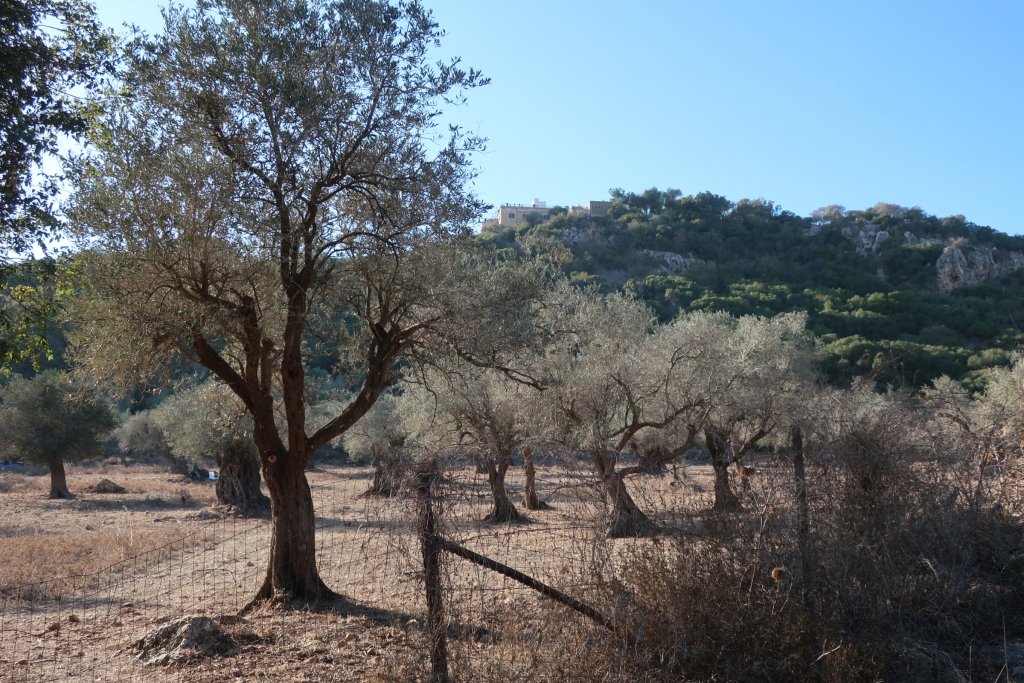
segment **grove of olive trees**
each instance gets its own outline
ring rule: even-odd
[[[667,304],[687,287],[676,273],[609,293],[561,274],[572,249],[534,224],[477,240],[471,228],[486,208],[470,190],[483,140],[443,124],[449,108],[486,81],[478,72],[432,56],[444,34],[417,0],[207,0],[166,9],[163,31],[125,41],[118,82],[91,101],[88,146],[71,155],[66,214],[80,242],[64,267],[71,374],[0,378],[0,457],[38,461],[50,470],[50,498],[71,498],[63,462],[97,456],[107,433],[125,454],[166,459],[180,475],[217,462],[216,500],[240,516],[270,517],[270,541],[245,607],[330,601],[366,588],[357,574],[385,533],[421,542],[423,573],[402,564],[401,576],[427,577],[431,645],[472,630],[505,647],[515,639],[443,619],[442,550],[528,586],[610,631],[577,646],[603,649],[603,664],[571,663],[548,678],[608,678],[651,672],[651,680],[912,680],[973,671],[975,644],[1024,635],[1021,487],[1024,446],[1024,359],[1014,356],[1012,368],[977,368],[967,386],[947,377],[900,386],[884,352],[823,380],[823,344],[812,335],[814,311],[735,316],[694,295],[687,311]],[[745,229],[785,218],[764,202],[725,203],[711,194],[688,198],[652,190],[639,197],[615,192],[602,231],[633,215],[635,237],[655,235],[665,213],[681,226],[728,220]],[[588,576],[575,597],[456,541],[466,518],[475,542],[536,531],[537,544],[508,555],[535,558],[555,543],[585,545],[586,566],[531,569]],[[48,135],[37,152],[21,151],[14,185],[3,190],[0,241],[24,251],[28,234],[9,227],[29,203],[24,176],[54,144]],[[360,557],[322,576],[324,539],[364,533]],[[313,488],[330,477],[348,480],[365,509],[343,503],[314,510]],[[326,452],[373,468],[369,473],[308,473]],[[7,297],[0,304],[0,359],[17,352]],[[103,392],[135,399],[119,426]],[[419,527],[389,516],[415,494]],[[544,453],[541,477],[559,478],[540,501],[534,454]],[[560,211],[551,222],[575,229],[583,219]],[[657,311],[641,299],[647,289],[666,299]],[[488,479],[466,482],[464,467],[473,464]],[[707,486],[683,479],[696,462]],[[674,236],[697,250],[711,237]],[[718,278],[706,262],[694,267],[701,279]],[[383,570],[366,583],[401,580]],[[230,519],[258,531],[263,521]]]
[[[655,324],[651,311],[638,301],[619,295],[604,296],[557,287],[547,314],[564,317],[556,327],[562,331],[545,357],[552,387],[543,394],[570,447],[589,453],[610,509],[610,536],[626,536],[651,530],[651,524],[626,487],[626,477],[652,472],[694,447],[702,433],[716,472],[716,508],[727,509],[738,504],[729,486],[728,467],[777,428],[786,400],[812,384],[815,353],[800,315],[734,318],[725,314],[689,313],[667,324]],[[618,466],[624,451],[634,449],[642,462],[626,467]]]

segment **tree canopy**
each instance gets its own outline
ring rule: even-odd
[[[10,251],[23,254],[53,224],[49,202],[57,187],[40,176],[43,157],[56,153],[61,136],[82,136],[87,130],[87,101],[76,88],[93,86],[97,79],[110,65],[111,34],[103,30],[95,19],[93,7],[87,0],[5,0],[0,9],[0,109],[4,114],[0,121],[0,260]]]
[[[32,250],[56,234],[60,222],[52,204],[60,188],[60,172],[55,168],[56,157],[61,139],[80,138],[86,133],[89,106],[86,94],[112,66],[113,35],[103,30],[95,19],[93,7],[87,0],[5,0],[0,6],[0,198],[0,367],[24,357],[37,356],[46,346],[46,322],[57,310],[53,288],[44,284],[53,275],[53,262],[32,260]]]

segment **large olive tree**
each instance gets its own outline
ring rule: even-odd
[[[488,311],[511,301],[502,287],[524,288],[506,270],[473,268],[472,259],[444,246],[465,232],[482,208],[463,188],[472,175],[467,156],[479,142],[436,124],[442,107],[482,81],[477,73],[431,59],[430,49],[442,34],[419,3],[365,0],[209,0],[192,9],[170,8],[162,35],[133,42],[123,91],[106,99],[96,131],[97,151],[81,161],[74,215],[92,251],[84,266],[88,288],[78,313],[82,328],[79,360],[101,375],[129,380],[133,369],[165,365],[175,353],[206,367],[236,394],[253,418],[253,436],[272,503],[273,534],[266,577],[255,598],[316,599],[335,595],[322,581],[316,566],[313,505],[304,471],[312,453],[356,424],[397,376],[400,358],[426,352],[430,339],[440,339],[477,362],[501,363],[500,356],[482,347],[490,340]],[[315,316],[336,315],[339,340],[348,342],[353,399],[315,430],[307,430],[306,341]],[[286,416],[281,429],[274,418],[277,411]]]

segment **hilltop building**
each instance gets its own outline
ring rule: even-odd
[[[551,217],[551,210],[544,201],[535,198],[531,205],[517,204],[503,204],[498,209],[496,217],[484,221],[481,229],[487,229],[496,226],[515,226],[525,222],[532,216],[541,222]],[[611,201],[590,201],[587,206],[577,205],[570,207],[567,211],[570,216],[588,215],[598,217],[607,215]]]
[[[578,205],[569,208],[569,215],[588,215],[592,217],[603,217],[607,215],[612,203],[611,201],[591,201],[585,206]]]
[[[498,209],[496,217],[485,221],[481,227],[486,228],[496,225],[507,226],[518,225],[526,221],[528,216],[534,216],[540,221],[547,220],[550,216],[550,210],[544,201],[535,199],[531,205],[515,204],[503,204]]]

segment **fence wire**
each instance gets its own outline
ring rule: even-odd
[[[568,457],[542,463],[536,476],[543,509],[526,510],[522,468],[508,471],[507,494],[525,519],[515,524],[487,522],[493,503],[489,478],[466,461],[432,473],[426,490],[433,521],[425,528],[423,480],[410,474],[395,496],[366,495],[374,475],[368,467],[324,467],[308,474],[316,512],[317,562],[322,579],[345,600],[304,607],[261,606],[243,612],[265,577],[271,533],[269,520],[214,516],[193,506],[172,541],[135,551],[98,572],[53,572],[41,580],[0,586],[0,681],[11,681],[406,681],[602,681],[747,680],[1019,680],[1024,671],[1024,611],[1020,610],[1024,496],[1023,458],[993,461],[983,452],[951,459],[941,448],[932,455],[892,450],[881,460],[888,438],[871,432],[882,444],[865,450],[859,440],[843,466],[815,465],[798,474],[786,453],[760,456],[755,469],[733,479],[740,506],[717,510],[713,472],[703,462],[676,472],[638,474],[627,481],[630,492],[657,532],[629,538],[608,539],[608,507],[588,463]],[[207,640],[191,634],[171,650],[152,646],[164,627],[210,627]],[[870,456],[871,477],[863,476],[863,458]],[[90,515],[88,505],[67,515]]]
[[[344,626],[350,612],[385,630],[401,634],[407,647],[389,647],[386,633],[380,647],[368,646],[339,662],[320,662],[337,680],[358,679],[374,670],[400,681],[428,675],[430,647],[425,633],[426,609],[414,487],[404,487],[398,496],[384,497],[363,495],[373,475],[368,468],[336,467],[309,473],[315,509],[318,566],[325,583],[351,601],[324,611],[277,613],[262,609],[231,620],[251,599],[266,572],[271,528],[269,520],[219,516],[188,521],[179,537],[88,574],[58,576],[26,584],[0,587],[0,681],[113,681],[220,680],[212,674],[249,680],[291,679],[289,673],[247,668],[247,659],[236,669],[208,671],[187,656],[159,667],[133,645],[156,627],[184,616],[217,617],[227,624],[272,622],[291,618],[296,627],[250,637],[253,652],[287,649],[328,650],[361,637],[357,628]],[[483,520],[491,502],[487,477],[469,466],[450,471],[434,492],[439,531],[443,537],[573,595],[587,596],[600,580],[602,522],[587,470],[561,466],[541,470],[538,493],[552,507],[543,511],[523,510],[521,477],[514,471],[509,473],[508,492],[527,519],[519,524],[489,524]],[[544,651],[545,640],[558,633],[555,623],[590,630],[586,620],[548,601],[534,590],[491,570],[446,554],[443,560],[444,606],[453,672],[481,671],[481,661],[495,659],[482,669],[499,667],[510,680],[543,657],[557,657],[560,653]],[[199,658],[230,668],[233,654],[246,648],[245,637],[223,647],[216,658]],[[497,643],[519,643],[529,655],[506,645],[497,650]]]

